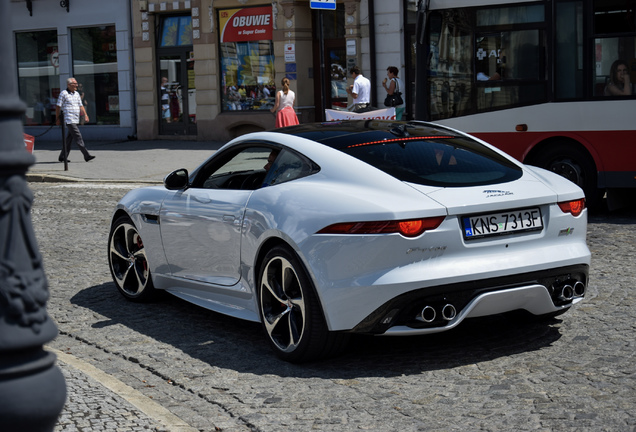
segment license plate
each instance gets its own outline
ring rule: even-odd
[[[539,208],[538,207],[504,212],[462,217],[462,223],[465,240],[471,240],[486,237],[504,235],[514,233],[532,231],[540,231],[543,227],[541,212]]]

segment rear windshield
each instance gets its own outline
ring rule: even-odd
[[[354,144],[340,148],[340,150],[373,166],[400,180],[428,186],[455,187],[475,186],[509,182],[521,178],[522,172],[517,165],[488,148],[475,141],[459,137],[414,137],[409,137]]]

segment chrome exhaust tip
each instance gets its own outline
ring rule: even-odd
[[[420,314],[422,321],[429,323],[434,321],[436,317],[436,312],[434,308],[430,306],[425,306],[422,310]]]
[[[445,320],[450,321],[455,318],[457,313],[455,307],[451,304],[446,304],[442,309],[442,318]]]
[[[574,295],[577,297],[583,297],[585,293],[586,288],[584,283],[579,281],[578,281],[574,284],[573,289]]]
[[[562,287],[562,288],[558,298],[562,301],[569,301],[573,299],[574,295],[574,290],[572,286],[568,284],[567,284]]]

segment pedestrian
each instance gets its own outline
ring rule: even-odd
[[[69,163],[68,157],[71,147],[72,142],[74,141],[82,153],[86,162],[96,158],[90,154],[86,148],[81,134],[79,130],[80,117],[84,118],[86,123],[89,123],[89,118],[82,103],[81,97],[77,89],[78,85],[76,79],[72,77],[67,79],[67,89],[63,90],[58,97],[56,109],[56,124],[60,125],[60,111],[64,112],[64,121],[68,130],[66,138],[63,144],[63,149],[58,159],[60,162],[64,162],[64,157]]]
[[[354,84],[347,89],[347,93],[351,94],[354,102],[353,112],[360,112],[366,110],[370,104],[370,95],[371,85],[369,80],[363,76],[361,70],[358,66],[354,66],[350,70],[351,75],[354,80]]]
[[[619,59],[613,62],[610,69],[610,74],[608,82],[604,90],[604,96],[628,96],[632,94],[632,84],[630,81],[630,76],[627,62]]]
[[[288,78],[284,77],[281,82],[283,89],[277,92],[274,106],[269,110],[273,113],[276,113],[276,122],[275,127],[277,128],[300,124],[294,110],[295,102],[295,94],[289,87],[290,82]]]
[[[171,122],[170,103],[170,97],[168,87],[168,77],[162,77],[161,82],[161,89],[160,87],[161,95],[161,115],[162,121],[169,123]]]
[[[397,67],[393,66],[389,66],[387,69],[387,78],[384,78],[382,84],[388,95],[394,95],[398,96],[402,99],[402,103],[394,106],[396,111],[396,120],[401,120],[403,113],[405,109],[405,103],[402,96],[404,92],[404,83],[398,76],[399,71]]]

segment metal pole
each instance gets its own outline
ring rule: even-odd
[[[418,3],[416,32],[416,78],[415,115],[414,119],[419,120],[430,120],[429,115],[429,101],[427,95],[428,81],[428,65],[429,47],[427,44],[426,34],[429,5],[430,0],[419,0]]]
[[[330,108],[326,106],[327,101],[326,98],[326,84],[327,76],[329,76],[329,69],[326,68],[324,51],[325,47],[324,40],[324,33],[323,28],[324,24],[323,15],[323,11],[319,9],[319,49],[320,75],[321,77],[320,84],[322,112],[321,112],[319,117],[320,121],[325,121],[325,109]]]
[[[61,154],[63,155],[64,171],[68,171],[68,156],[65,144],[65,131],[64,112],[60,110],[60,116],[61,120],[60,124],[61,128],[62,142],[62,150]]]
[[[18,87],[14,54],[12,48],[13,38],[10,22],[10,0],[0,0],[0,55],[4,60],[0,65],[0,203],[0,428],[3,432],[52,431],[66,399],[66,385],[62,374],[55,364],[55,356],[43,349],[43,345],[57,336],[57,328],[47,313],[46,305],[49,295],[48,286],[30,217],[33,196],[26,183],[26,171],[35,161],[34,156],[25,150],[22,121],[26,106],[19,98],[17,92]]]

